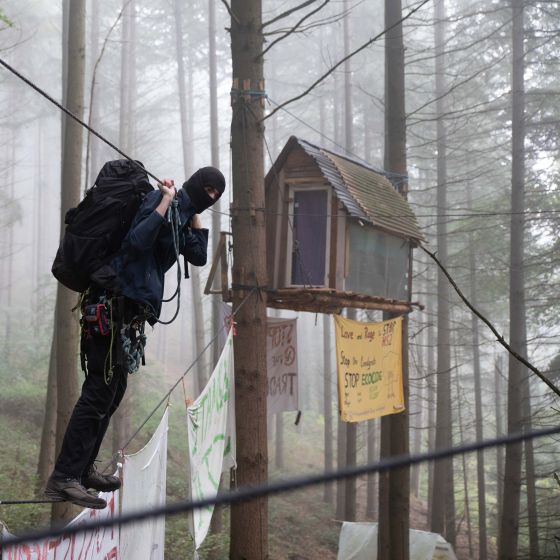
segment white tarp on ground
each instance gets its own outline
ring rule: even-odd
[[[166,410],[156,432],[144,448],[134,455],[125,455],[123,470],[122,513],[129,513],[136,510],[142,510],[166,504],[167,435],[168,427],[168,410]],[[164,556],[165,528],[165,517],[161,516],[155,519],[129,524],[121,529],[119,553],[119,560],[163,560]]]
[[[230,331],[219,360],[206,386],[198,398],[187,410],[190,465],[191,495],[193,501],[217,496],[221,473],[235,467],[235,408],[234,385],[233,344],[232,332]],[[192,532],[196,550],[200,546],[207,534],[214,508],[214,506],[193,511]]]
[[[339,540],[339,547],[337,560],[377,560],[378,523],[372,523],[344,522],[341,529]],[[410,560],[457,560],[452,547],[441,535],[433,533],[410,529]]]
[[[86,533],[74,534],[32,543],[26,543],[12,547],[7,547],[2,550],[2,560],[55,560],[59,559],[72,560],[116,560],[121,557],[118,553],[118,544],[119,532],[117,527],[99,529]],[[79,525],[89,522],[112,519],[118,511],[119,491],[112,493],[103,493],[99,496],[107,500],[108,506],[102,510],[86,509],[70,522],[68,526]],[[2,536],[11,536],[9,532],[3,527]]]

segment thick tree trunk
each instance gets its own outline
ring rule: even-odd
[[[512,176],[512,194],[510,236],[510,345],[522,354],[525,347],[525,324],[524,263],[524,181],[525,177],[524,150],[524,52],[523,41],[524,11],[523,0],[512,0]],[[498,542],[498,560],[510,560],[517,558],[519,523],[522,447],[520,443],[506,447],[502,514]],[[522,384],[526,370],[519,361],[510,355],[509,360],[508,391],[508,433],[519,433],[523,428],[522,405]]]
[[[232,123],[231,127],[233,175],[232,231],[234,240],[233,257],[233,306],[236,310],[237,335],[234,339],[237,445],[237,483],[240,487],[263,484],[267,482],[267,383],[266,360],[266,291],[252,292],[245,286],[267,286],[265,250],[265,215],[257,209],[264,208],[263,107],[261,97],[242,93],[247,90],[256,91],[264,89],[263,59],[260,55],[263,46],[261,0],[233,0],[231,4],[232,74],[237,94],[232,97]],[[234,505],[231,509],[231,527],[230,560],[265,560],[268,556],[268,509],[266,497]],[[245,298],[250,298],[246,304],[240,307]]]
[[[440,449],[452,446],[451,379],[449,316],[449,284],[443,273],[438,269],[437,286],[438,299],[437,312],[437,380],[436,435],[435,448]],[[447,211],[447,188],[446,131],[442,116],[445,111],[443,99],[445,90],[445,57],[444,53],[445,35],[445,11],[444,0],[435,0],[435,9],[436,97],[437,129],[437,213],[441,215]],[[455,514],[453,468],[453,458],[435,462],[434,469],[434,480],[439,481],[433,488],[431,519],[431,530],[444,535],[451,544],[455,545]],[[448,257],[447,238],[447,228],[445,220],[437,220],[437,247],[438,257],[443,266],[447,266]]]
[[[78,325],[77,316],[71,312],[76,303],[76,294],[58,283],[55,315],[57,319],[56,330],[57,396],[57,453],[60,449],[64,433],[78,395],[77,375],[78,361]],[[81,118],[83,114],[85,52],[85,0],[70,0],[69,6],[68,47],[67,55],[68,65],[68,77],[65,85],[67,105],[70,111]],[[80,197],[81,167],[83,136],[82,127],[72,119],[67,118],[65,124],[62,170],[61,218],[61,238],[63,233],[65,213],[68,209],[77,205]],[[71,509],[66,502],[52,505],[52,522],[61,522],[71,518]]]
[[[385,0],[385,27],[388,31],[385,37],[385,124],[384,169],[399,179],[393,182],[397,190],[406,196],[407,188],[406,131],[404,56],[404,48],[402,22],[402,5],[400,0]],[[379,477],[379,515],[378,560],[404,560],[409,558],[410,469],[404,468],[385,473]],[[404,316],[402,339],[403,392],[406,409],[400,413],[386,416],[381,419],[381,458],[409,453],[408,370],[408,317]],[[411,296],[412,260],[412,251],[409,251],[409,283],[407,297]]]

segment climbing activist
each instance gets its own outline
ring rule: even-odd
[[[121,487],[121,481],[117,476],[103,474],[96,469],[95,462],[111,417],[117,409],[125,393],[128,374],[137,370],[143,358],[145,341],[144,328],[145,321],[153,326],[159,319],[164,293],[164,274],[177,262],[180,253],[192,265],[203,266],[207,259],[208,230],[202,228],[199,214],[214,204],[225,190],[225,178],[217,168],[205,167],[195,172],[176,193],[173,180],[165,180],[145,196],[118,251],[109,264],[116,277],[110,290],[92,283],[82,297],[81,305],[82,315],[82,366],[86,372],[86,377],[66,430],[59,456],[46,486],[45,495],[56,501],[68,501],[81,506],[98,509],[106,507],[106,502],[93,491],[113,491]]]

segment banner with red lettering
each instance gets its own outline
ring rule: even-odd
[[[101,528],[90,532],[67,535],[53,539],[48,539],[32,543],[26,543],[12,547],[5,547],[2,551],[2,560],[116,560],[122,558],[118,552],[119,534],[118,526],[107,528]],[[107,501],[107,508],[102,510],[86,509],[70,522],[69,526],[79,525],[88,522],[93,522],[99,520],[113,519],[118,511],[119,491],[111,493],[101,493],[100,496]],[[11,535],[3,528],[3,537]]]

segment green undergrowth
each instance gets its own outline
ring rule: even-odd
[[[2,448],[0,455],[0,500],[22,500],[36,498],[36,472],[44,410],[48,358],[43,355],[43,359],[20,358],[19,375],[14,375],[14,370],[0,365],[0,381],[2,385],[0,396],[0,429]],[[340,526],[334,520],[333,507],[322,501],[322,488],[318,487],[272,497],[269,501],[269,541],[270,557],[275,560],[334,559]],[[274,446],[271,441],[269,471],[271,480],[284,479],[322,470],[322,425],[319,417],[310,414],[304,416],[302,428],[293,425],[294,413],[286,413],[285,418],[284,443],[284,468],[274,467]],[[132,454],[142,448],[155,431],[165,409],[165,403],[147,420],[173,382],[160,375],[157,364],[151,364],[129,379],[129,391],[131,395],[130,422],[132,432],[146,422],[127,449]],[[168,442],[167,500],[170,503],[188,499],[188,458],[186,413],[182,388],[178,386],[169,400],[170,408]],[[0,520],[5,523],[11,532],[17,533],[47,525],[50,515],[50,505],[0,505]],[[188,518],[186,514],[169,516],[166,521],[166,558],[171,559],[192,557],[193,545],[188,529]],[[199,552],[201,560],[218,560],[228,558],[229,540],[229,511],[225,507],[220,515],[222,528],[219,533],[209,535]],[[100,456],[102,466],[111,459],[109,432]]]

